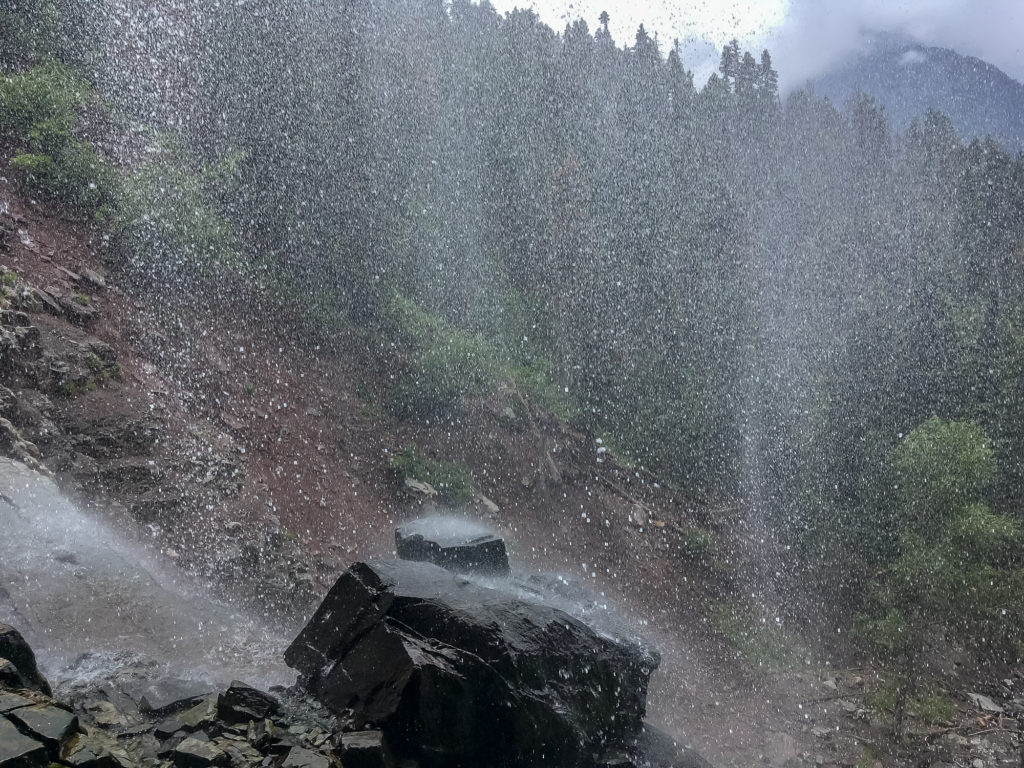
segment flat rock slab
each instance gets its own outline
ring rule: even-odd
[[[478,523],[457,518],[441,517],[427,517],[398,526],[395,531],[397,557],[406,560],[430,562],[452,571],[502,577],[508,576],[510,572],[506,544],[501,537]]]
[[[295,747],[290,750],[282,765],[282,768],[333,768],[333,763],[329,758],[321,753],[312,751],[301,747]]]
[[[6,713],[19,708],[33,705],[35,702],[32,700],[20,695],[4,691],[0,691],[0,714],[6,714]]]
[[[75,768],[122,768],[121,763],[115,755],[109,744],[94,736],[77,735],[71,739],[62,751],[62,761]]]
[[[183,766],[187,768],[205,768],[209,766],[227,764],[230,760],[229,755],[210,741],[189,737],[179,743],[173,751],[174,762],[176,766]]]
[[[60,707],[50,704],[38,704],[15,710],[7,715],[11,720],[22,725],[26,729],[55,752],[59,746],[80,730],[77,716]]]
[[[148,685],[138,695],[139,708],[142,712],[159,715],[164,715],[188,709],[194,706],[201,700],[213,694],[212,686],[208,683],[174,678],[164,678]]]
[[[344,733],[342,737],[342,743],[339,754],[345,768],[384,768],[392,763],[385,749],[383,733],[379,730]]]
[[[488,764],[499,753],[507,766],[581,766],[611,744],[632,744],[641,731],[649,677],[660,661],[657,653],[650,645],[604,628],[597,630],[559,608],[530,598],[513,583],[482,584],[429,563],[398,560],[355,564],[336,583],[312,619],[286,652],[286,661],[307,676],[310,689],[322,704],[338,713],[351,708],[367,723],[380,728],[398,758],[412,757],[425,766]]]
[[[0,768],[33,768],[37,766],[44,767],[50,763],[46,746],[40,742],[25,736],[19,732],[15,725],[4,717],[0,717]]]

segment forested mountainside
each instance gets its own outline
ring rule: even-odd
[[[892,127],[904,131],[913,119],[931,109],[946,113],[959,135],[969,138],[993,136],[1014,154],[1024,148],[1024,86],[991,64],[946,48],[920,45],[901,35],[878,33],[870,36],[866,50],[851,55],[812,83],[816,92],[829,98],[836,104],[843,104],[858,92],[867,93],[884,107]]]
[[[228,295],[241,283],[298,313],[313,339],[358,327],[382,367],[365,394],[399,421],[445,429],[461,422],[465,401],[505,386],[599,440],[605,452],[708,509],[738,505],[765,545],[745,555],[756,575],[753,601],[770,614],[821,609],[895,667],[903,700],[929,642],[944,635],[993,665],[1018,659],[1024,598],[1019,501],[1024,490],[1024,283],[1024,160],[993,138],[966,139],[946,115],[931,109],[894,129],[879,102],[859,92],[840,105],[801,89],[781,100],[770,54],[724,47],[718,73],[697,85],[676,51],[639,29],[633,41],[613,41],[606,18],[553,31],[527,10],[500,15],[485,2],[412,0],[135,6],[25,0],[0,25],[5,79],[0,87],[0,129],[13,175],[28,189],[61,201],[96,223],[98,248],[145,294],[206,290]]]

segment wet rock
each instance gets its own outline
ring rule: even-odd
[[[182,724],[186,731],[191,732],[201,729],[216,723],[216,701],[213,697],[201,702],[190,709],[178,715],[177,718]]]
[[[60,304],[53,294],[47,290],[38,290],[34,292],[34,296],[45,310],[51,314],[58,317],[63,316],[63,311]]]
[[[1003,707],[997,704],[988,696],[978,693],[968,693],[967,696],[978,708],[985,712],[994,713],[1003,713]]]
[[[217,740],[214,744],[227,753],[233,766],[259,765],[264,759],[264,755],[250,745],[243,742],[234,742],[226,740]]]
[[[609,746],[632,744],[641,731],[649,676],[660,660],[655,649],[605,628],[600,633],[561,609],[519,598],[517,592],[486,587],[425,562],[382,561],[356,564],[339,579],[307,626],[286,652],[286,661],[305,675],[316,698],[334,712],[352,709],[363,721],[380,727],[398,757],[418,759],[424,766],[488,763],[498,753],[511,765],[578,766]]]
[[[52,755],[56,757],[62,744],[80,730],[77,716],[70,712],[53,704],[38,704],[32,706],[15,710],[8,714],[8,718],[50,749]]]
[[[430,562],[453,571],[505,577],[510,573],[507,552],[503,539],[477,523],[447,518],[424,518],[398,526],[395,532],[397,554],[401,559]]]
[[[435,488],[428,483],[417,480],[413,478],[406,477],[403,482],[403,486],[406,492],[414,498],[425,499],[432,499],[437,497],[438,493]]]
[[[19,670],[11,662],[6,659],[0,658],[0,687],[11,689],[21,689],[27,686]]]
[[[693,747],[678,741],[668,734],[654,726],[645,723],[641,734],[632,749],[634,763],[637,768],[713,768]]]
[[[181,721],[174,718],[169,718],[162,721],[155,726],[153,730],[154,736],[161,740],[166,740],[178,732],[184,732],[184,726]]]
[[[165,436],[165,429],[161,421],[155,417],[147,416],[134,418],[122,414],[113,416],[81,417],[67,420],[64,425],[75,450],[98,459],[117,459],[132,456],[149,454],[157,441]]]
[[[68,298],[62,297],[57,300],[65,317],[71,322],[80,326],[90,326],[99,316],[99,312],[93,307],[89,305],[80,303],[73,298]]]
[[[92,717],[96,724],[106,727],[119,727],[128,725],[129,720],[114,704],[108,701],[99,700],[89,702],[84,708],[88,714]]]
[[[13,391],[3,386],[0,386],[0,418],[14,420],[17,403],[17,398]]]
[[[32,700],[20,695],[8,692],[0,691],[0,714],[4,714],[18,708],[32,705],[34,703]]]
[[[10,421],[4,418],[0,418],[0,456],[5,456],[20,462],[37,471],[46,472],[39,461],[40,453],[38,447],[26,440]]]
[[[270,719],[256,722],[252,720],[247,727],[246,738],[254,747],[260,750],[267,750],[277,739],[277,731],[276,727]]]
[[[45,745],[38,741],[22,734],[12,722],[0,716],[0,768],[34,768],[38,766],[42,768],[49,764],[48,754]]]
[[[0,623],[0,657],[9,661],[15,666],[25,683],[24,687],[30,690],[38,691],[48,696],[53,695],[49,684],[40,672],[37,665],[34,653],[31,648],[18,631],[9,625]]]
[[[282,768],[334,768],[335,763],[325,755],[300,747],[294,747],[289,751],[287,756],[282,764]]]
[[[279,711],[280,705],[276,698],[267,693],[258,690],[240,681],[233,681],[227,691],[219,695],[217,701],[217,716],[223,721],[230,724],[237,724],[262,720]]]
[[[345,768],[386,768],[394,763],[386,749],[382,731],[376,730],[347,733],[343,735],[339,754]]]
[[[101,274],[90,268],[83,268],[80,275],[92,286],[98,289],[102,289],[106,288],[106,280]]]
[[[148,714],[161,716],[189,709],[195,706],[212,693],[211,686],[207,683],[175,678],[164,678],[149,685],[139,693],[139,706],[141,711]]]
[[[210,741],[206,741],[193,737],[187,737],[173,751],[173,757],[175,765],[185,768],[202,768],[213,765],[226,765],[230,760],[229,755]]]

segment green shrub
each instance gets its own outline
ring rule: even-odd
[[[484,393],[494,385],[502,371],[493,347],[480,337],[460,330],[431,315],[401,296],[395,296],[385,323],[387,332],[405,357],[405,369],[401,374],[392,394],[392,408],[399,417],[426,418],[440,416],[452,411],[463,396]]]
[[[558,386],[553,382],[554,376],[553,367],[548,360],[540,359],[528,364],[510,367],[509,377],[514,381],[519,392],[529,401],[537,404],[547,412],[555,415],[564,421],[571,422],[579,418],[581,411],[576,399],[564,388]]]
[[[912,697],[907,703],[907,712],[928,725],[938,725],[953,722],[958,712],[953,702],[942,693],[924,691]],[[892,718],[900,705],[900,693],[899,680],[889,679],[880,687],[867,692],[864,697],[864,704],[887,718]]]
[[[976,500],[991,483],[996,473],[996,461],[989,440],[980,427],[971,422],[946,422],[933,417],[910,433],[894,454],[893,463],[898,480],[901,503],[901,517],[905,524],[925,536],[940,529],[943,524],[970,502]]]
[[[76,124],[80,113],[88,101],[90,88],[67,68],[57,62],[49,62],[20,74],[4,76],[0,80],[0,134],[10,139],[23,139],[37,126],[44,123],[71,133]]]
[[[780,627],[758,619],[742,605],[729,602],[722,602],[714,605],[708,612],[708,617],[712,625],[736,651],[741,661],[752,670],[770,671],[790,669],[798,662],[799,656],[793,642]]]
[[[90,96],[89,87],[62,65],[50,62],[18,75],[4,77],[0,84],[0,135],[18,148],[10,163],[21,183],[36,193],[58,200],[83,211],[95,212],[109,201],[115,186],[115,174],[91,144],[75,137],[75,131]]]
[[[433,460],[419,452],[415,446],[409,445],[390,460],[390,469],[396,479],[401,482],[407,478],[430,484],[438,493],[438,498],[443,501],[454,504],[462,503],[470,499],[476,492],[468,469],[455,462]]]
[[[1014,520],[992,512],[979,499],[996,474],[996,464],[986,436],[977,425],[967,422],[944,422],[934,417],[913,431],[893,454],[893,467],[899,479],[900,502],[896,513],[902,529],[899,555],[868,589],[863,608],[855,622],[854,639],[891,667],[897,700],[892,709],[893,731],[900,736],[905,713],[915,699],[915,686],[932,641],[944,637],[1006,662],[1021,655],[1021,619],[1024,613],[1020,556],[1021,528]]]
[[[572,395],[554,384],[551,364],[542,358],[526,363],[513,361],[501,355],[493,344],[482,336],[462,330],[429,313],[401,295],[395,295],[385,315],[384,331],[398,351],[403,364],[392,391],[391,410],[401,418],[440,418],[455,409],[463,397],[483,394],[491,390],[501,380],[514,382],[517,390],[525,399],[566,421],[575,420],[581,411]]]
[[[223,267],[240,268],[237,241],[233,228],[219,210],[203,170],[195,171],[170,151],[165,150],[158,158],[147,163],[126,179],[119,190],[110,226],[117,236],[122,253],[129,266],[149,279],[169,278],[184,275],[209,275]]]

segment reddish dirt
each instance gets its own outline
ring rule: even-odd
[[[692,503],[685,493],[600,455],[595,439],[539,414],[524,428],[510,428],[501,415],[511,396],[507,391],[466,404],[459,417],[431,426],[396,422],[372,399],[381,397],[379,361],[362,333],[344,331],[326,343],[307,340],[284,313],[258,309],[255,300],[211,301],[182,285],[172,296],[129,290],[97,257],[103,240],[82,223],[25,200],[8,182],[0,179],[0,221],[14,222],[18,231],[0,246],[0,261],[35,286],[77,291],[61,268],[80,274],[87,267],[108,275],[108,288],[89,292],[100,317],[88,331],[115,348],[124,378],[68,404],[68,411],[132,415],[156,410],[174,435],[189,437],[191,446],[228,453],[244,471],[241,493],[213,509],[189,509],[191,538],[173,546],[201,546],[206,535],[231,521],[264,526],[275,517],[311,553],[345,566],[358,559],[392,554],[394,524],[423,510],[396,490],[387,473],[388,458],[410,442],[436,458],[462,462],[470,469],[479,491],[499,506],[495,515],[478,503],[467,511],[499,527],[509,539],[515,565],[561,571],[587,584],[660,645],[664,658],[652,691],[652,716],[678,734],[685,733],[718,767],[782,763],[806,752],[805,764],[852,765],[868,742],[885,744],[869,721],[853,721],[841,709],[841,701],[859,703],[864,683],[817,661],[798,672],[759,674],[744,666],[704,614],[708,600],[730,589],[728,575],[703,567],[683,554],[684,531],[693,523],[725,525],[729,517]],[[81,333],[61,319],[43,318],[56,332]],[[547,466],[547,452],[562,478],[558,481]],[[81,492],[65,477],[70,492]]]

